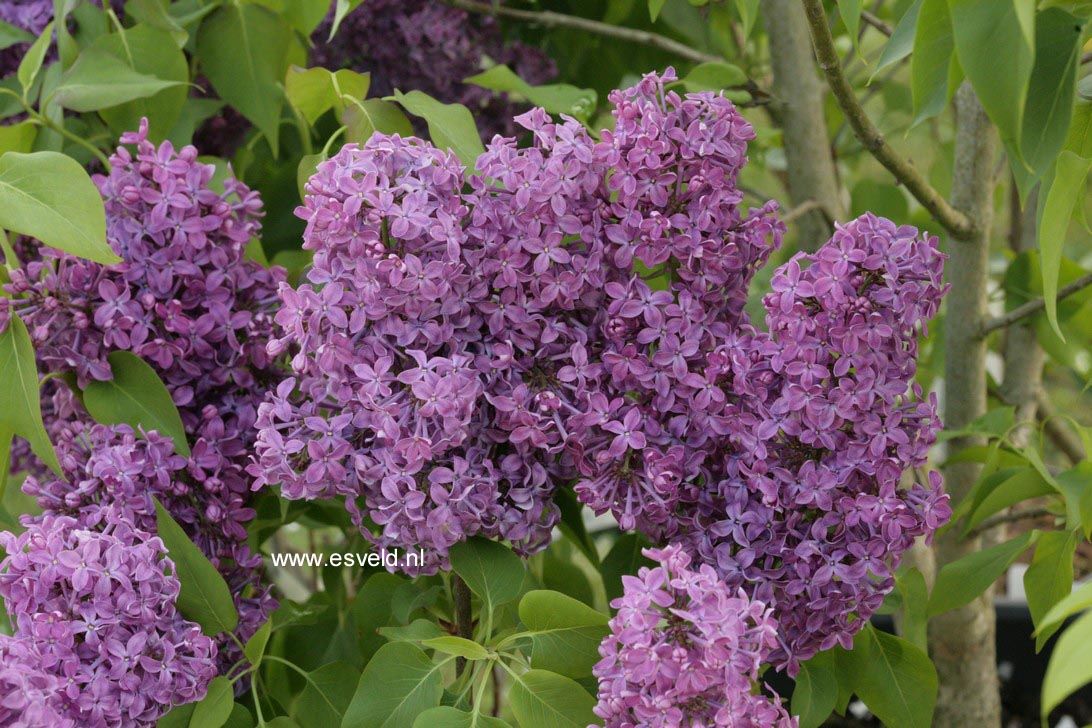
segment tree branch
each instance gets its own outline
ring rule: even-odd
[[[561,27],[574,29],[656,48],[696,63],[713,62],[724,62],[723,58],[697,50],[666,36],[651,32],[613,25],[581,17],[548,11],[533,11],[517,9],[470,0],[443,0],[449,5],[471,12],[522,21],[548,27]]]
[[[889,38],[893,34],[893,30],[887,23],[877,16],[866,10],[861,10],[861,16],[862,20]]]
[[[1048,508],[1042,507],[1003,512],[985,519],[976,527],[967,533],[966,538],[970,539],[979,536],[1000,525],[1025,520],[1041,518],[1055,514]]]
[[[981,336],[985,336],[998,329],[1007,327],[1044,309],[1045,305],[1045,298],[1041,297],[1018,306],[1004,315],[985,322],[982,327]],[[1092,285],[1092,273],[1088,273],[1058,290],[1057,297],[1058,302]]]
[[[804,5],[817,58],[837,102],[859,142],[886,168],[890,171],[953,237],[965,241],[975,234],[975,223],[966,215],[954,208],[925,178],[912,163],[902,157],[889,146],[859,103],[851,85],[843,74],[839,57],[835,48],[821,0],[802,0]]]

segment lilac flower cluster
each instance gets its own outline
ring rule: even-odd
[[[839,643],[849,648],[852,636],[875,611],[893,584],[893,570],[917,536],[929,536],[951,516],[938,473],[930,472],[927,483],[901,483],[907,468],[923,466],[939,426],[935,396],[925,399],[914,382],[918,334],[935,314],[945,289],[942,282],[943,255],[936,249],[936,238],[919,237],[917,231],[868,214],[837,229],[832,239],[814,255],[797,255],[773,274],[772,292],[764,298],[769,334],[744,324],[708,355],[708,372],[730,396],[719,415],[718,428],[726,434],[717,453],[710,453],[701,471],[702,494],[687,501],[670,527],[657,530],[663,536],[679,540],[703,562],[713,564],[730,588],[743,587],[774,608],[783,645],[771,657],[794,672],[799,661]]]
[[[101,527],[92,531],[71,517],[50,515],[23,521],[29,528],[19,536],[0,534],[0,546],[9,554],[0,565],[0,592],[17,626],[13,637],[0,637],[0,724],[35,726],[151,726],[174,705],[200,700],[215,673],[216,645],[197,625],[182,618],[173,605],[181,587],[160,539],[133,526],[125,517],[106,508],[101,514]]]
[[[271,356],[290,349],[294,374],[260,410],[255,486],[281,483],[288,498],[344,496],[359,525],[383,546],[433,548],[439,567],[449,544],[475,533],[512,540],[524,551],[542,546],[557,515],[549,499],[556,486],[573,479],[580,501],[661,542],[680,542],[698,562],[712,565],[731,590],[740,589],[772,608],[781,633],[770,660],[791,669],[818,650],[849,641],[892,587],[891,571],[916,536],[930,534],[950,513],[935,473],[928,483],[899,487],[906,469],[922,465],[937,428],[936,405],[914,384],[916,337],[939,306],[943,259],[934,240],[869,215],[845,225],[815,256],[795,258],[775,273],[765,332],[753,327],[743,310],[750,279],[781,241],[775,203],[745,212],[737,180],[753,130],[729,102],[713,94],[676,94],[671,70],[611,95],[616,123],[596,141],[572,118],[555,122],[538,109],[516,119],[532,133],[530,146],[494,138],[468,178],[451,157],[418,140],[376,136],[361,148],[351,144],[319,168],[307,187],[305,247],[316,252],[308,285],[281,288],[283,338],[271,344]]]
[[[70,388],[54,382],[43,408],[65,472],[59,478],[31,461],[24,487],[49,513],[72,515],[85,528],[99,525],[102,508],[116,509],[136,528],[155,531],[150,495],[155,494],[224,576],[236,597],[241,621],[235,635],[243,642],[263,623],[276,604],[260,577],[262,560],[247,547],[245,523],[254,517],[245,465],[253,439],[257,407],[268,382],[278,379],[265,348],[272,331],[276,284],[284,278],[280,269],[269,270],[244,258],[245,247],[259,229],[260,201],[256,194],[231,177],[219,192],[210,188],[214,167],[196,161],[197,150],[149,143],[145,123],[139,132],[124,135],[121,143],[137,145],[135,155],[122,146],[111,159],[111,173],[94,177],[106,204],[108,241],[124,262],[108,267],[48,249],[13,273],[4,290],[12,296],[9,311],[18,314],[29,328],[43,372],[73,374],[79,385],[112,378],[107,354],[122,349],[139,355],[157,371],[179,409],[192,453],[189,459],[176,454],[173,443],[152,433],[140,440],[127,428],[92,427]],[[238,648],[225,637],[219,653],[223,668],[238,660]]]
[[[650,437],[671,439],[672,422],[689,416],[691,399],[709,388],[682,382],[687,362],[717,343],[712,332],[692,326],[691,320],[720,319],[725,330],[741,316],[747,281],[772,250],[781,231],[769,207],[744,215],[734,181],[752,131],[727,100],[707,93],[682,98],[663,89],[671,74],[614,96],[619,124],[598,143],[572,118],[556,125],[540,109],[518,118],[533,133],[533,146],[520,149],[512,139],[495,138],[468,182],[453,157],[417,140],[377,136],[361,148],[351,144],[317,170],[300,213],[308,222],[304,247],[316,251],[309,285],[282,288],[278,322],[286,332],[270,354],[292,347],[294,372],[260,413],[255,486],[280,483],[287,498],[344,496],[361,526],[368,520],[380,527],[380,546],[426,546],[442,564],[448,546],[475,533],[508,539],[525,551],[544,546],[557,516],[552,490],[580,473],[623,471]],[[657,267],[679,273],[670,290],[652,291],[641,275]],[[669,357],[654,377],[647,352],[655,347]],[[670,469],[667,453],[647,468]]]
[[[345,17],[333,39],[329,38],[333,20],[333,9],[312,35],[312,64],[332,69],[345,68],[371,73],[372,93],[381,96],[390,95],[394,89],[422,91],[446,103],[461,103],[472,110],[485,142],[497,134],[510,135],[518,131],[512,121],[516,106],[506,96],[462,81],[484,70],[486,57],[496,64],[506,64],[532,85],[546,83],[557,73],[553,61],[540,50],[519,42],[506,42],[495,19],[487,16],[471,15],[465,11],[428,0],[369,0]]]
[[[778,699],[752,693],[762,664],[776,643],[777,627],[765,605],[727,587],[709,564],[692,569],[690,556],[677,545],[660,550],[646,548],[645,555],[659,563],[654,568],[642,567],[637,576],[623,576],[624,595],[611,603],[617,612],[610,623],[611,630],[600,646],[601,661],[593,669],[599,681],[599,701],[594,710],[604,728],[729,726],[733,728],[796,728],[797,720],[786,712]]]

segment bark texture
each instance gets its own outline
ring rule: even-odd
[[[969,85],[964,83],[955,96],[957,127],[952,206],[973,220],[974,232],[964,240],[950,240],[947,269],[952,287],[947,296],[944,417],[946,427],[958,430],[986,412],[987,397],[986,358],[987,342],[979,333],[987,312],[988,261],[997,141],[995,131]],[[996,628],[991,589],[966,606],[935,617],[929,625],[929,648],[938,673],[939,689],[934,725],[938,728],[992,728],[1000,725],[1000,703],[995,644]],[[980,538],[960,539],[958,529],[949,529],[935,539],[937,569],[983,547]],[[944,468],[945,484],[954,502],[960,501],[974,485],[981,467],[974,463],[957,463]],[[982,442],[977,438],[958,438],[951,441],[951,452]]]
[[[838,220],[846,218],[842,201],[823,110],[823,87],[816,73],[807,21],[799,0],[762,0],[761,8],[769,39],[771,61],[774,79],[772,113],[780,121],[787,164],[789,195],[795,207],[812,199],[822,207],[799,216],[796,222],[801,249],[813,251],[829,238],[833,229],[826,215]]]

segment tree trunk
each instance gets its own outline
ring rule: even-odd
[[[762,11],[768,34],[774,79],[772,109],[782,128],[790,199],[795,206],[814,199],[824,209],[807,212],[796,221],[801,249],[814,251],[829,238],[833,229],[826,215],[841,220],[845,215],[834,165],[823,103],[824,90],[816,73],[810,37],[804,12],[798,0],[762,0]]]
[[[944,418],[947,429],[960,429],[986,412],[986,342],[978,333],[987,312],[988,259],[992,210],[993,172],[996,155],[996,134],[971,87],[964,82],[955,98],[957,126],[952,205],[975,221],[975,234],[965,241],[950,240],[947,267],[951,289],[947,295]],[[939,689],[934,725],[940,728],[991,728],[1000,725],[999,685],[996,667],[995,620],[990,589],[966,606],[935,617],[929,627],[929,648],[938,673]],[[981,538],[960,539],[958,529],[950,529],[937,537],[935,545],[937,569],[981,548]],[[955,463],[944,469],[946,487],[954,503],[960,501],[973,487],[981,468],[975,463]],[[981,442],[980,438],[956,438],[951,441],[950,453]]]

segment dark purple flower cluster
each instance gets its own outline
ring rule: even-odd
[[[216,645],[197,625],[182,618],[174,608],[180,585],[162,541],[135,526],[123,515],[104,508],[96,529],[89,529],[73,517],[49,515],[23,521],[29,528],[19,536],[0,532],[0,546],[9,554],[0,565],[0,592],[17,627],[13,637],[0,637],[0,725],[126,727],[151,726],[174,705],[201,700],[215,672]]]
[[[751,693],[767,656],[777,643],[777,626],[765,605],[725,585],[711,566],[704,564],[692,570],[690,557],[677,545],[660,550],[646,548],[645,555],[659,563],[654,568],[642,567],[636,576],[623,576],[624,594],[611,605],[617,612],[600,647],[601,660],[593,670],[599,681],[599,702],[594,710],[604,728],[725,726],[733,728],[796,728],[797,720],[786,712],[779,700]]]
[[[49,512],[73,515],[85,529],[99,523],[102,507],[117,509],[137,528],[155,531],[150,496],[156,494],[228,581],[236,598],[241,620],[235,635],[244,642],[265,620],[276,603],[260,580],[261,558],[247,547],[245,523],[254,517],[245,467],[253,441],[256,413],[268,381],[279,379],[265,349],[272,331],[276,287],[284,271],[267,269],[244,258],[245,247],[260,228],[261,203],[256,194],[231,177],[220,192],[210,188],[214,167],[196,161],[197,151],[190,146],[176,152],[168,142],[157,148],[146,138],[146,127],[122,137],[122,143],[136,145],[136,154],[121,146],[111,160],[111,173],[94,178],[105,200],[109,243],[124,262],[108,267],[48,249],[13,273],[5,291],[12,296],[10,307],[28,325],[43,372],[73,374],[80,385],[112,377],[107,355],[120,349],[136,353],[156,369],[178,406],[193,456],[177,456],[172,443],[151,433],[139,440],[128,428],[92,427],[71,390],[57,383],[44,406],[65,474],[59,478],[32,463],[24,488]],[[237,661],[239,649],[225,639],[219,652],[223,668]]]
[[[362,147],[348,146],[317,170],[300,213],[308,222],[304,246],[316,253],[309,285],[281,288],[283,338],[270,346],[274,356],[290,348],[295,377],[284,382],[260,412],[256,486],[279,483],[290,498],[343,496],[365,532],[377,526],[379,545],[434,549],[438,567],[449,544],[476,533],[513,540],[524,551],[544,544],[556,515],[549,498],[557,485],[574,479],[581,501],[660,542],[680,542],[699,562],[713,565],[732,591],[740,587],[772,608],[781,631],[772,662],[794,669],[798,661],[851,636],[873,613],[892,584],[891,571],[916,536],[930,534],[949,514],[938,480],[900,488],[907,467],[922,465],[938,425],[935,404],[914,384],[916,337],[940,305],[942,259],[934,240],[868,215],[845,226],[815,256],[795,259],[777,271],[767,300],[769,334],[752,327],[743,311],[750,279],[781,240],[775,204],[744,212],[736,180],[754,132],[729,101],[709,93],[681,96],[665,87],[676,78],[672,71],[611,95],[616,124],[596,141],[573,119],[555,122],[539,109],[517,118],[532,134],[530,147],[497,137],[467,179],[453,158],[417,140],[377,136]]]
[[[505,64],[532,85],[546,83],[557,73],[553,61],[540,50],[519,42],[506,42],[494,18],[470,14],[442,3],[425,0],[368,0],[344,19],[333,39],[329,39],[333,18],[333,9],[313,35],[312,64],[332,69],[345,68],[371,73],[372,94],[381,96],[390,95],[394,89],[422,91],[446,103],[461,103],[470,108],[486,142],[496,134],[511,135],[517,132],[513,119],[516,106],[505,96],[462,81],[483,71],[486,58],[497,64]]]

